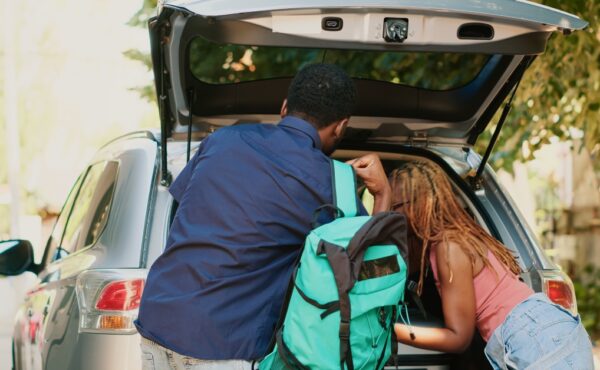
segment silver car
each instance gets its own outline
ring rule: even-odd
[[[345,139],[333,156],[342,160],[377,151],[389,171],[406,161],[430,160],[446,171],[465,207],[482,226],[516,253],[523,270],[522,278],[536,291],[545,292],[552,300],[575,312],[577,308],[571,282],[543,253],[521,214],[486,163],[521,77],[536,56],[544,51],[548,37],[557,30],[566,34],[585,27],[586,23],[573,15],[525,1],[502,0],[494,1],[340,1],[308,0],[294,4],[281,1],[167,0],[149,24],[156,86],[160,109],[161,132],[138,132],[118,138],[102,147],[72,188],[46,246],[41,264],[33,264],[31,245],[26,241],[7,241],[0,244],[0,273],[11,276],[30,270],[38,275],[38,284],[28,294],[17,315],[13,341],[14,369],[140,369],[139,335],[133,327],[148,268],[162,251],[176,206],[167,189],[203,138],[224,126],[254,122],[274,124],[291,78],[301,66],[316,62],[336,63],[354,77],[360,98]],[[400,346],[387,366],[404,369],[486,369],[482,338],[476,337],[467,353],[454,355]],[[421,325],[443,325],[439,297],[430,280],[421,299],[409,298],[411,320]],[[474,153],[474,144],[498,111],[502,111],[487,152]]]

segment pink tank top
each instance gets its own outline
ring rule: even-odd
[[[476,304],[476,325],[483,339],[487,342],[496,328],[501,325],[509,313],[515,306],[523,301],[534,293],[532,289],[521,281],[500,262],[491,251],[488,250],[488,259],[497,274],[486,266],[474,277],[474,289]],[[430,253],[429,257],[436,284],[439,292],[440,287],[437,272],[437,264],[435,253]]]

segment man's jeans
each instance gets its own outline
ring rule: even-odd
[[[551,302],[544,294],[538,293],[516,306],[509,314],[502,325],[495,330],[485,348],[485,353],[492,366],[496,370],[526,369],[531,370],[562,370],[566,369],[589,370],[594,370],[591,342],[588,335],[582,325],[579,316],[574,316],[564,308]]]
[[[143,337],[141,339],[142,365],[143,370],[235,370],[252,370],[252,365],[250,362],[241,360],[202,360],[179,354]]]

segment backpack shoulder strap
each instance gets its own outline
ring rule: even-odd
[[[344,217],[355,217],[358,213],[358,204],[356,178],[353,168],[347,164],[336,160],[332,160],[332,192],[334,205],[343,212]]]

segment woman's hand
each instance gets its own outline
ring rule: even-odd
[[[364,182],[370,193],[374,196],[375,200],[373,214],[386,211],[389,211],[391,204],[391,188],[379,157],[375,154],[371,153],[359,158],[351,160],[345,163],[351,164],[356,173]]]

